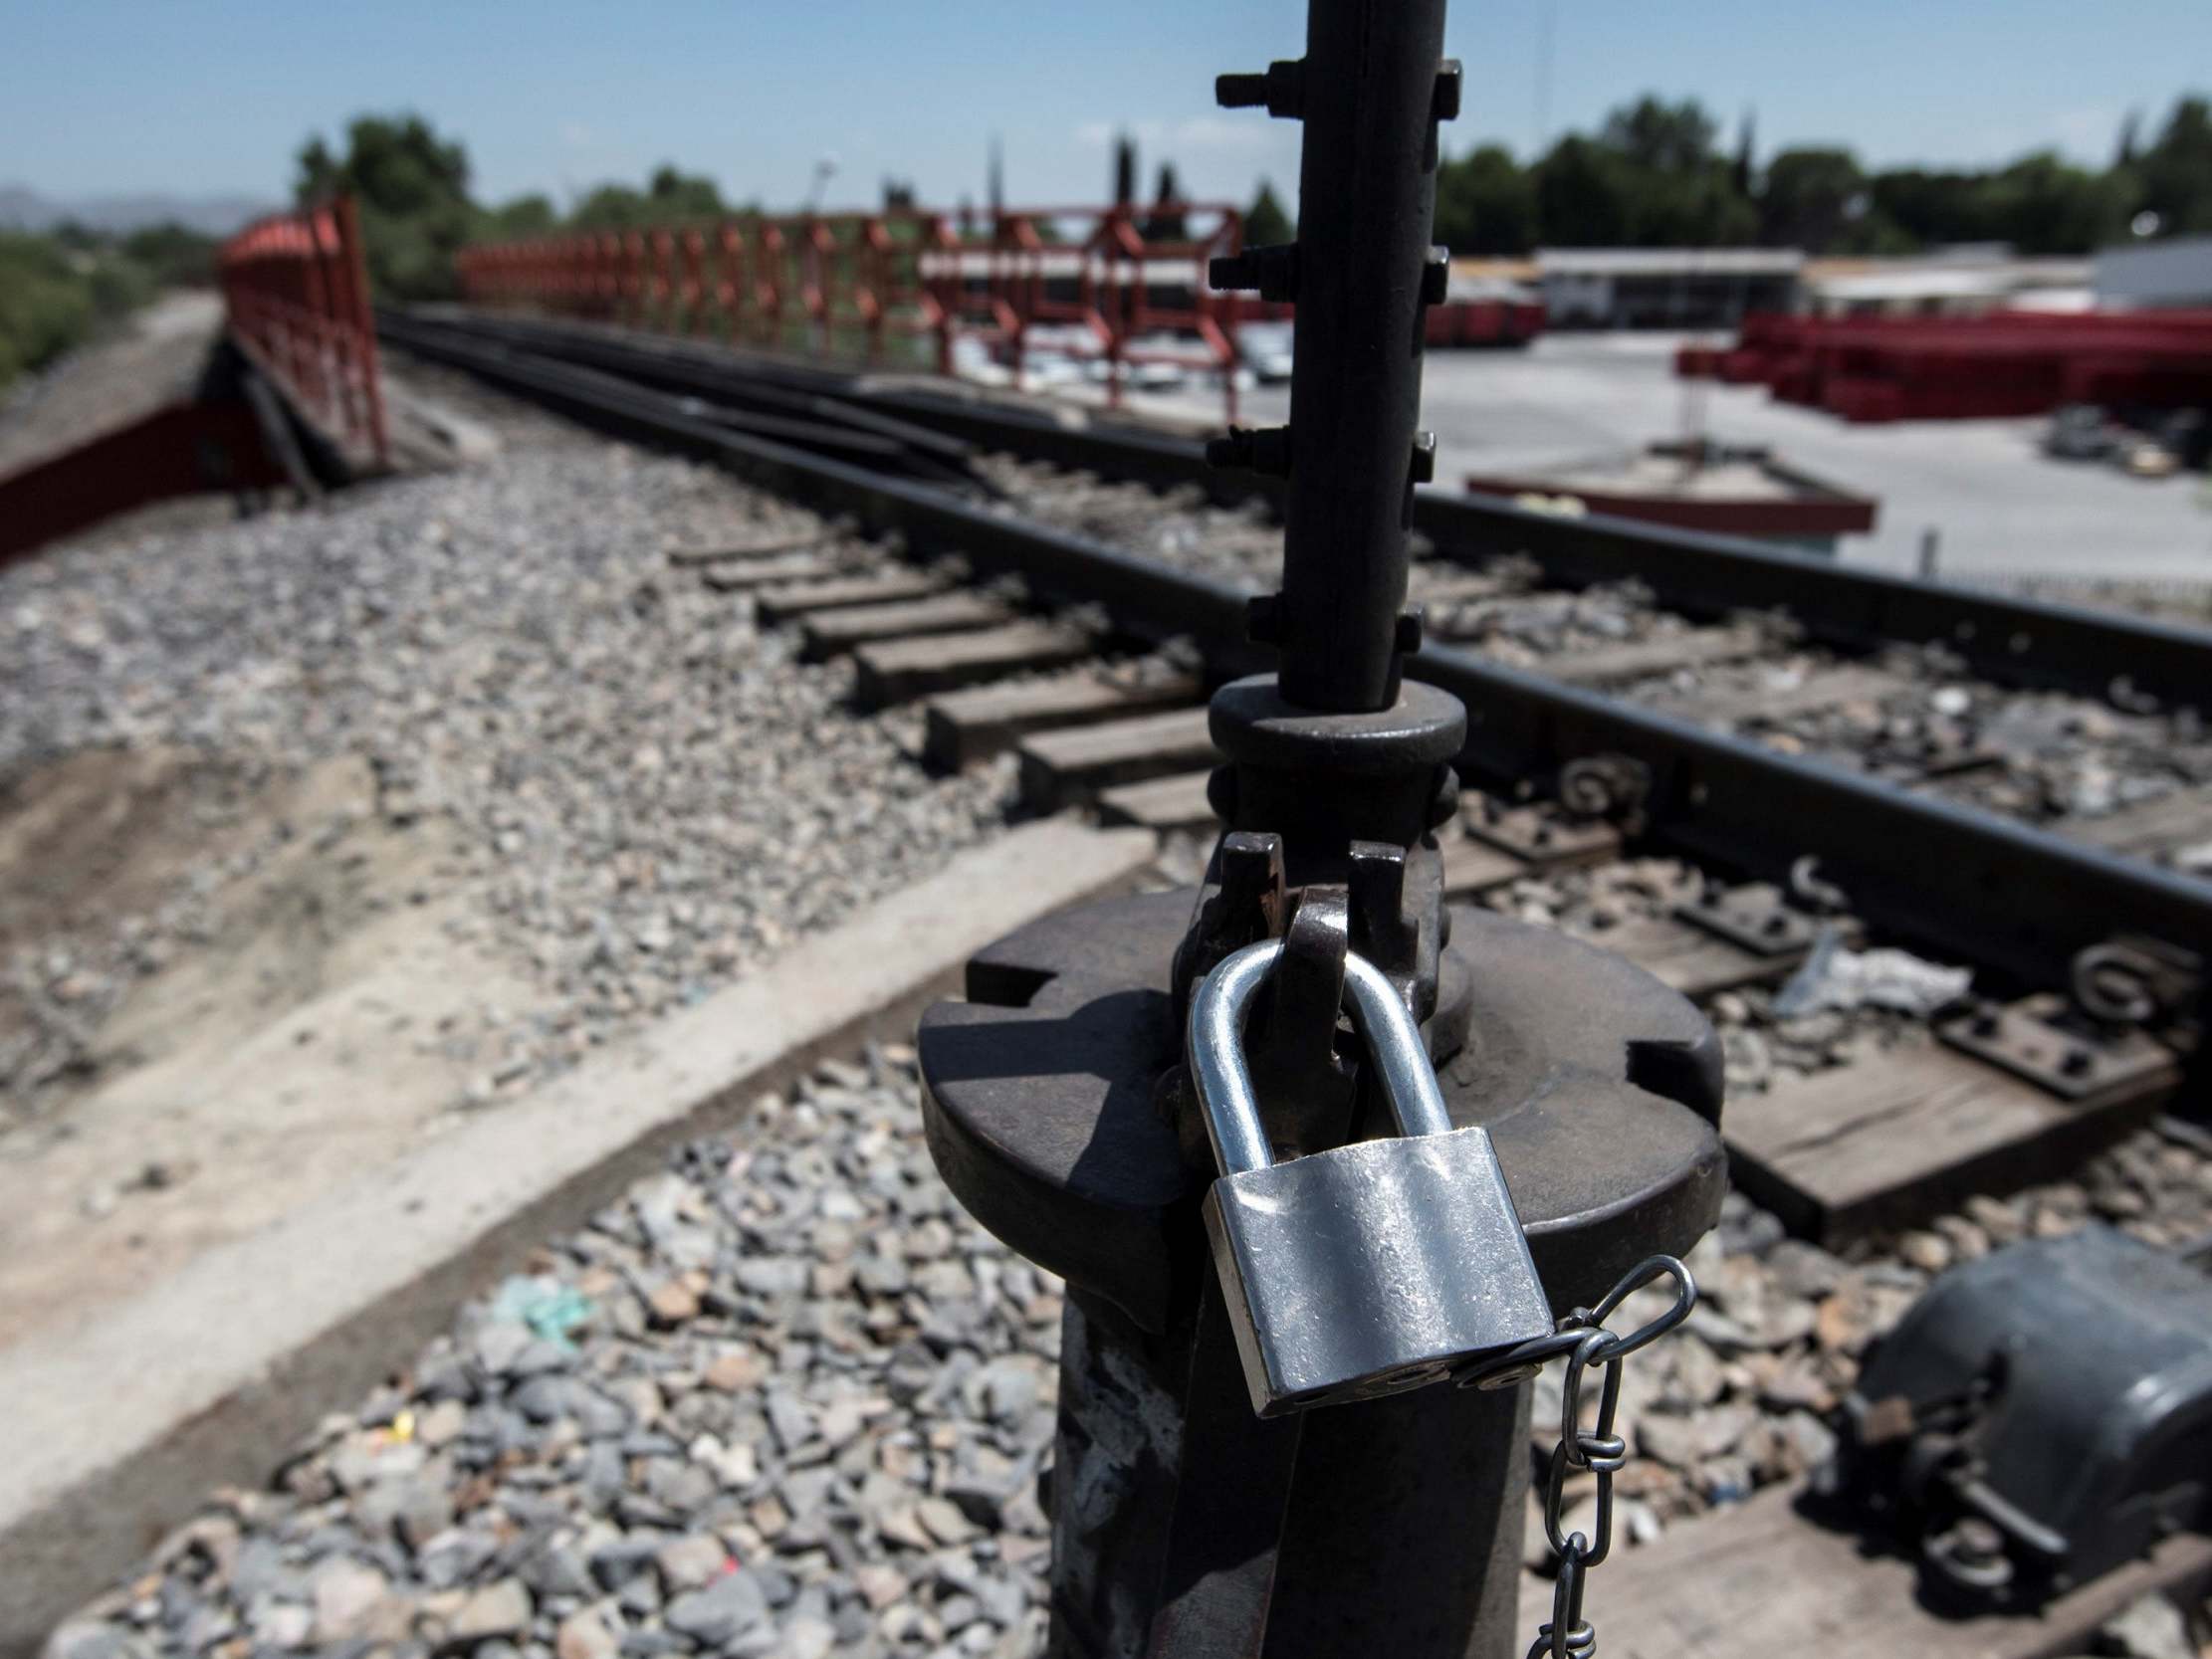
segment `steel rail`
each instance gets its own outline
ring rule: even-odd
[[[2065,985],[2074,953],[2121,933],[2141,933],[2212,959],[2212,887],[1971,808],[1957,806],[1444,648],[1430,647],[1408,662],[1408,674],[1457,695],[1467,706],[1471,732],[1461,763],[1473,776],[1506,782],[1547,775],[1579,755],[1624,753],[1651,768],[1648,834],[1660,844],[1750,875],[1778,879],[1808,853],[1849,898],[1854,914],[1887,933],[2036,985]],[[386,317],[391,344],[462,370],[606,431],[715,461],[745,480],[827,513],[852,515],[871,532],[899,531],[916,556],[959,553],[983,574],[1019,573],[1043,602],[1098,602],[1134,637],[1192,637],[1217,675],[1252,672],[1272,655],[1242,637],[1248,596],[1230,584],[1022,520],[932,487],[887,477],[732,430],[686,409],[684,398],[587,368],[465,337],[459,330]]]

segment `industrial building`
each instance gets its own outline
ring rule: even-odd
[[[1733,248],[1539,249],[1534,262],[1550,327],[1660,327],[1689,328],[1730,326],[1750,312],[1789,312],[1797,310],[1805,255],[1798,249]]]
[[[2212,235],[2106,248],[2095,260],[2094,285],[2099,306],[2127,309],[2154,308],[2212,308]]]

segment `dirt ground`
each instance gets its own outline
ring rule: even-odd
[[[226,757],[167,749],[83,751],[20,779],[0,797],[0,960],[15,960],[30,941],[99,936],[190,892],[198,922],[184,948],[138,957],[124,997],[91,968],[0,989],[0,1044],[92,1005],[33,1116],[0,1132],[0,1346],[145,1286],[213,1243],[248,1232],[464,1113],[497,1089],[497,1058],[485,1054],[484,1032],[528,1009],[531,990],[513,970],[452,935],[457,902],[430,897],[459,848],[449,823],[379,812],[374,775],[360,758],[336,759],[297,775],[263,776]]]

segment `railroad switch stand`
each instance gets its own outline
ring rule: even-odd
[[[1067,1280],[1056,1465],[1051,1653],[1068,1657],[1392,1654],[1393,1659],[1499,1659],[1520,1649],[1513,1626],[1528,1479],[1525,1366],[1462,1389],[1443,1380],[1476,1345],[1596,1307],[1656,1253],[1682,1254],[1716,1221],[1724,1185],[1719,1043],[1694,1006],[1636,966],[1556,933],[1444,903],[1437,829],[1454,816],[1468,713],[1457,699],[1403,674],[1422,632],[1405,605],[1412,493],[1433,467],[1434,443],[1417,431],[1424,308],[1443,298],[1445,255],[1431,245],[1438,121],[1456,114],[1460,72],[1441,55],[1444,0],[1310,0],[1305,57],[1219,81],[1219,100],[1304,123],[1297,244],[1219,261],[1213,279],[1296,299],[1290,424],[1220,440],[1214,458],[1286,476],[1284,584],[1252,607],[1250,637],[1279,651],[1278,671],[1225,683],[1211,702],[1210,731],[1226,758],[1210,792],[1225,828],[1199,889],[1106,900],[1033,923],[971,959],[965,1000],[931,1007],[918,1037],[927,1132],[939,1169],[971,1212],[1003,1241]],[[1367,1214],[1325,1248],[1241,1235],[1230,1255],[1262,1293],[1232,1308],[1209,1248],[1204,1200],[1220,1174],[1206,1086],[1184,1064],[1194,998],[1217,970],[1263,944],[1264,981],[1245,984],[1242,1054],[1260,1142],[1277,1178],[1341,1147],[1376,1162],[1452,1158],[1447,1188]],[[1464,1306],[1434,1352],[1403,1334],[1354,1359],[1348,1327],[1401,1313],[1402,1284],[1362,1276],[1351,1256],[1401,1250]],[[1351,1029],[1348,978],[1395,997],[1406,1044],[1448,1120],[1399,1152],[1366,1144],[1398,1136],[1406,1103],[1369,1008]],[[1316,1340],[1249,1359],[1254,1303],[1297,1308]],[[1478,1321],[1468,1309],[1533,1265],[1540,1296]],[[1545,1334],[1546,1351],[1619,1356],[1645,1340]],[[1496,1234],[1489,1176],[1499,1173],[1520,1237]]]

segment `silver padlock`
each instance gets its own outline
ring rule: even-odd
[[[1497,1156],[1483,1128],[1452,1129],[1418,1026],[1383,972],[1355,952],[1347,955],[1343,995],[1401,1130],[1400,1137],[1358,1142],[1274,1164],[1240,1043],[1250,1003],[1284,947],[1266,939],[1221,960],[1194,992],[1187,1038],[1187,1061],[1221,1174],[1204,1200],[1205,1219],[1254,1410],[1262,1417],[1417,1388],[1555,1328]]]

